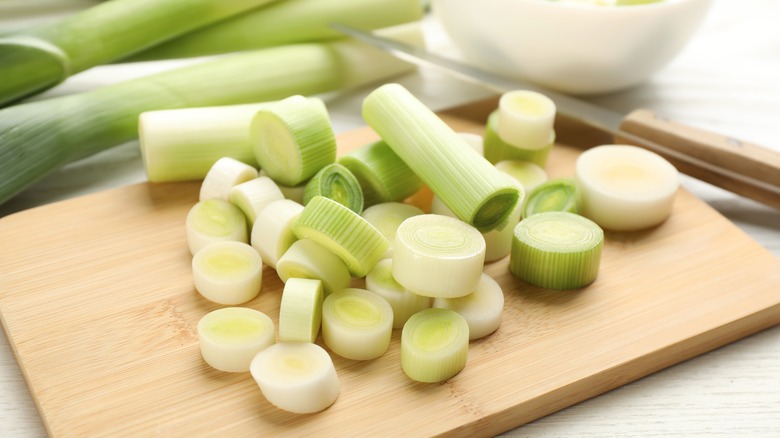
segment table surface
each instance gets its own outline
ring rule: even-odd
[[[774,327],[558,412],[506,433],[513,436],[553,437],[558,436],[722,436],[780,437],[780,327]],[[622,112],[641,107],[652,109],[681,122],[746,140],[780,151],[780,30],[780,2],[773,0],[716,0],[703,26],[680,56],[648,82],[627,91],[587,98],[596,103]],[[63,168],[0,207],[0,216],[47,203],[146,180],[137,143],[129,143]],[[776,256],[780,258],[780,212],[684,176],[682,185],[729,219]],[[4,334],[0,335],[0,437],[34,437],[46,434]],[[442,109],[491,96],[492,92],[424,68],[397,80],[433,109]],[[159,62],[129,66],[120,65],[95,68],[72,78],[43,96],[53,96],[86,90],[171,67],[177,63]],[[9,1],[30,10],[30,15],[19,14],[11,19],[0,13],[0,30],[65,15],[95,2],[88,0],[73,0],[64,7],[49,0]],[[371,87],[325,97],[336,133],[364,126],[359,109],[363,98]],[[445,54],[459,56],[437,23],[428,18],[423,23],[430,46]]]

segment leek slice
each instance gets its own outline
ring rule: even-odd
[[[416,381],[433,383],[446,380],[454,376],[464,368],[467,362],[469,338],[469,326],[465,319],[455,311],[439,308],[434,308],[421,311],[410,317],[402,329],[401,344],[401,361],[402,369],[408,377]]]
[[[279,316],[279,342],[293,341],[304,342],[314,342],[318,335],[321,324],[323,293],[322,281],[313,279],[289,278],[285,284],[282,295]]]
[[[386,300],[390,305],[393,311],[393,323],[392,328],[397,329],[402,328],[410,316],[422,310],[432,307],[433,302],[432,298],[419,295],[407,290],[394,279],[392,273],[392,259],[384,259],[379,261],[375,267],[365,277],[366,289],[377,294]]]
[[[283,410],[295,413],[312,413],[322,411],[334,403],[338,397],[340,390],[339,380],[332,359],[323,348],[313,343],[293,342],[280,342],[265,348],[257,354],[250,364],[250,372],[265,398],[273,405]]]
[[[324,299],[322,310],[322,336],[325,343],[333,352],[347,359],[360,360],[368,360],[377,358],[384,354],[389,347],[391,337],[393,321],[393,311],[391,305],[380,296],[365,289],[348,288],[333,293]]]
[[[323,196],[333,200],[343,205],[358,214],[362,212],[364,204],[363,193],[360,184],[355,176],[347,167],[337,163],[333,163],[325,166],[316,173],[307,184],[304,191],[303,205],[306,205],[315,196]]]
[[[246,243],[225,241],[213,243],[204,247],[195,254],[192,260],[193,277],[195,289],[205,298],[216,303],[228,305],[235,305],[245,303],[256,297],[261,290],[263,265],[261,257],[256,250]]]
[[[350,274],[344,262],[330,251],[316,242],[306,239],[295,241],[279,260],[276,265],[276,271],[283,283],[292,278],[305,278],[321,280],[326,294],[330,294],[336,291],[349,287],[351,280]]]
[[[186,230],[188,246],[191,254],[196,254],[200,249],[209,244],[220,241],[228,241],[247,242],[247,226],[246,219],[242,211],[232,203],[219,199],[211,199],[196,203],[189,211],[186,220]]]
[[[309,99],[296,95],[285,99],[257,113],[251,122],[250,133],[255,157],[261,168],[274,180],[289,186],[294,186],[310,178],[325,165],[335,162],[336,156],[336,142],[325,104],[319,99],[313,98]]]
[[[215,369],[227,372],[249,372],[250,364],[256,354],[274,343],[274,325],[272,320],[265,314],[257,310],[241,307],[228,307],[215,310],[208,313],[201,318],[197,326],[198,338],[202,356],[206,363]]]
[[[520,160],[532,162],[544,168],[550,152],[555,143],[555,131],[551,132],[546,146],[539,149],[527,149],[518,147],[508,143],[501,138],[498,133],[498,122],[499,118],[498,109],[489,115],[485,129],[483,144],[484,146],[484,155],[487,160],[494,164],[504,160]]]
[[[519,195],[517,188],[508,182],[505,176],[476,152],[454,131],[434,113],[402,86],[397,84],[385,84],[372,92],[364,99],[362,112],[365,120],[431,189],[434,193],[438,195],[459,218],[482,231],[487,231],[501,224],[511,212],[518,201]]]
[[[232,187],[258,177],[258,171],[254,167],[229,157],[222,157],[211,168],[202,182],[199,197],[201,201],[208,199],[220,199],[228,201]]]
[[[555,103],[548,97],[538,92],[527,90],[515,90],[504,93],[499,99],[498,118],[498,136],[509,144],[522,149],[535,150],[543,149],[549,145],[549,140],[553,127],[556,111]]]
[[[380,232],[358,214],[335,201],[321,196],[315,196],[305,207],[293,227],[295,235],[300,239],[310,239],[322,245],[339,257],[345,264],[351,275],[358,277],[364,277],[381,258],[388,247],[389,243]]]
[[[287,199],[281,199],[269,203],[258,215],[252,228],[250,243],[262,257],[265,263],[275,269],[278,261],[296,240],[292,227],[303,209],[302,205]]]
[[[679,183],[678,171],[666,160],[653,152],[638,147],[623,145],[604,145],[587,150],[578,157],[575,167],[576,182],[582,193],[583,213],[604,228],[619,231],[631,231],[652,227],[664,221],[671,213]]]
[[[520,183],[523,187],[525,192],[529,194],[537,187],[548,180],[547,172],[542,167],[535,163],[529,161],[517,160],[502,160],[495,164],[496,168],[510,176]],[[527,203],[527,196],[525,199]]]
[[[567,212],[543,212],[523,219],[515,228],[512,248],[509,265],[511,272],[522,280],[543,288],[563,290],[583,287],[595,281],[598,273],[604,238],[603,230],[594,222],[582,216]]]
[[[393,277],[407,289],[420,295],[432,297],[457,297],[467,295],[475,290],[483,268],[485,256],[485,240],[477,230],[460,220],[442,215],[427,214],[412,217],[406,220],[398,227],[392,261]]]
[[[524,207],[523,213],[523,217],[528,217],[542,212],[551,211],[562,211],[579,214],[581,207],[581,198],[579,190],[573,178],[559,178],[544,182],[536,187],[529,195]]]
[[[396,234],[398,228],[403,221],[413,216],[424,214],[422,210],[414,205],[396,202],[388,202],[374,205],[365,209],[362,214],[363,218],[377,229],[388,241],[390,245],[381,258],[391,258]]]
[[[433,307],[453,310],[463,316],[469,326],[469,339],[473,340],[482,338],[496,331],[500,325],[504,304],[504,297],[502,288],[494,279],[487,274],[483,273],[474,292],[463,297],[455,298],[436,298],[433,303]]]
[[[243,183],[242,183],[231,188],[229,196],[230,201],[241,209],[246,216],[250,225],[253,225],[257,217],[263,210],[266,206],[275,201],[285,198],[274,182],[269,177],[259,177]]]

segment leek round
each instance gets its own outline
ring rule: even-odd
[[[203,247],[214,242],[227,241],[247,242],[247,224],[245,216],[241,210],[230,202],[219,199],[209,199],[195,204],[189,211],[185,222],[188,246],[191,254],[195,254]]]
[[[257,310],[241,307],[227,307],[211,311],[201,318],[197,327],[198,337],[202,358],[213,368],[227,372],[249,372],[250,364],[256,354],[274,343],[274,328],[273,321],[265,314]]]
[[[322,334],[323,340],[330,350],[342,357],[355,360],[370,360],[379,357],[385,353],[389,347],[393,325],[393,309],[384,298],[368,290],[356,288],[347,288],[340,291],[332,293],[325,298],[322,309]]]
[[[550,137],[553,127],[556,111],[555,103],[548,97],[538,92],[527,90],[515,90],[504,93],[499,99],[498,116],[498,134],[501,139],[516,147],[531,150],[539,150],[548,146]]]
[[[292,278],[301,278],[318,279],[322,281],[326,295],[348,287],[351,282],[351,276],[346,266],[341,259],[326,248],[316,242],[306,239],[295,241],[279,260],[276,265],[276,271],[283,283]]]
[[[496,331],[500,325],[504,304],[504,297],[502,288],[494,279],[487,274],[483,273],[475,291],[463,297],[455,298],[436,298],[433,303],[433,307],[453,310],[465,318],[469,328],[469,339],[473,340],[482,338]]]
[[[293,225],[303,209],[302,205],[287,199],[282,199],[271,202],[258,215],[252,228],[250,243],[258,252],[266,264],[276,269],[276,264],[293,243],[297,240],[293,232]]]
[[[537,186],[528,196],[523,211],[523,217],[528,217],[542,212],[553,211],[563,211],[578,214],[580,213],[582,202],[579,188],[574,179],[570,178],[556,178],[558,179],[549,180]]]
[[[262,283],[262,274],[263,266],[261,257],[256,250],[246,243],[225,241],[213,243],[204,247],[195,254],[192,260],[192,270],[195,289],[204,297],[213,302],[226,305],[235,305],[245,303],[253,299],[259,294]]]
[[[395,202],[387,202],[374,205],[367,208],[361,214],[363,218],[377,229],[388,241],[390,245],[381,258],[391,258],[397,229],[404,220],[413,216],[425,214],[420,208],[410,204]]]
[[[433,302],[432,298],[416,294],[406,289],[395,280],[392,275],[392,259],[383,259],[368,273],[365,279],[366,289],[379,295],[386,300],[393,310],[393,329],[401,329],[408,319],[412,315],[420,311],[431,307]]]
[[[438,308],[431,308],[419,312],[411,316],[403,328],[401,339],[401,363],[404,373],[410,378],[416,381],[431,383],[447,380],[463,370],[467,362],[469,339],[469,326],[465,319],[453,310]]]
[[[315,196],[323,196],[333,200],[343,205],[358,214],[362,212],[364,204],[363,192],[360,184],[354,174],[346,167],[338,163],[332,163],[321,168],[311,179],[306,185],[304,192],[303,205],[306,205]]]
[[[275,201],[285,198],[274,182],[269,177],[259,177],[234,186],[231,188],[229,196],[230,201],[241,209],[246,216],[249,224],[253,225],[257,217],[263,210],[266,206]]]
[[[321,324],[323,293],[322,281],[313,279],[289,278],[284,286],[280,305],[279,318],[279,342],[314,342],[318,335]]]
[[[486,124],[483,142],[484,157],[490,162],[494,164],[504,160],[520,160],[532,162],[542,167],[546,165],[549,154],[554,144],[555,138],[555,131],[551,132],[546,146],[539,149],[526,149],[514,146],[501,139],[498,133],[498,109],[489,115]]]
[[[199,196],[200,201],[208,199],[221,199],[229,202],[230,191],[233,187],[244,182],[257,178],[258,174],[257,169],[245,163],[229,157],[222,157],[209,170],[201,185]]]

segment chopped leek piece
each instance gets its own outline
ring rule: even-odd
[[[335,367],[329,354],[321,347],[313,343],[295,342],[279,342],[264,349],[257,354],[250,364],[250,372],[265,398],[276,407],[289,412],[306,414],[322,411],[334,403],[338,397],[340,390],[339,382]]]
[[[396,202],[387,202],[374,205],[365,209],[362,214],[363,218],[377,229],[389,242],[389,246],[382,258],[391,258],[397,229],[402,222],[406,219],[413,216],[424,214],[422,210],[414,205]]]
[[[393,277],[407,289],[420,295],[432,297],[457,297],[467,295],[475,290],[483,268],[485,256],[485,240],[477,230],[460,220],[442,215],[428,214],[408,218],[398,227],[392,261]]]
[[[232,187],[258,177],[258,171],[254,167],[232,158],[228,157],[222,157],[211,168],[202,182],[199,197],[201,201],[208,199],[220,199],[228,201]]]
[[[200,348],[203,359],[213,368],[227,372],[248,372],[250,368],[250,363],[257,353],[275,343],[273,321],[265,314],[257,310],[241,307],[227,307],[211,311],[201,318],[198,324],[197,329]]]
[[[496,168],[512,177],[516,180],[523,186],[525,193],[530,193],[539,185],[547,181],[548,177],[546,172],[542,167],[535,163],[529,161],[519,160],[503,160],[495,164]]]
[[[322,336],[325,343],[333,352],[348,359],[359,360],[367,360],[374,359],[384,354],[389,347],[391,337],[393,321],[393,310],[386,300],[380,296],[365,289],[347,288],[331,294],[324,299],[322,310]]]
[[[463,297],[455,298],[435,298],[432,307],[452,310],[464,317],[469,327],[469,339],[474,340],[484,337],[494,332],[500,325],[504,302],[504,297],[502,288],[494,279],[487,274],[483,273],[475,291]]]
[[[604,228],[617,231],[632,231],[651,227],[660,224],[670,215],[679,185],[678,171],[666,160],[653,152],[638,147],[622,145],[604,145],[587,150],[578,157],[575,167],[575,177],[582,194],[583,214],[593,220]]]
[[[431,307],[433,302],[432,298],[419,295],[412,292],[406,289],[395,280],[392,275],[392,259],[384,259],[379,261],[375,267],[365,277],[366,289],[381,296],[389,303],[393,310],[393,329],[401,329],[408,319],[412,315],[420,311]]]
[[[507,218],[518,201],[519,195],[517,187],[508,182],[505,176],[470,147],[464,140],[433,112],[399,84],[385,84],[372,92],[364,99],[362,112],[365,120],[409,166],[447,205],[460,219],[472,225],[481,231],[487,231],[498,226]]]
[[[362,212],[364,204],[363,193],[360,184],[355,176],[347,167],[337,163],[333,163],[323,167],[315,174],[307,184],[304,191],[303,204],[304,206],[315,196],[323,196],[333,200],[343,205],[358,214]]]
[[[293,341],[302,342],[314,342],[318,335],[321,324],[323,293],[322,281],[313,279],[289,278],[285,284],[282,295],[279,314],[279,342]]]
[[[464,368],[467,362],[469,339],[469,326],[465,319],[453,310],[438,308],[434,308],[421,311],[411,316],[403,328],[401,339],[401,361],[402,369],[408,377],[416,381],[425,382],[441,382],[454,376]]]
[[[564,211],[572,213],[579,214],[581,207],[581,198],[579,190],[573,178],[559,178],[547,181],[537,186],[529,195],[525,203],[523,213],[523,217],[528,217],[542,212],[551,211]]]
[[[276,271],[283,283],[292,278],[301,278],[318,279],[322,281],[326,295],[350,286],[351,280],[350,274],[344,262],[330,251],[316,242],[306,239],[295,241],[279,260],[276,265]]]
[[[509,263],[510,271],[522,280],[543,288],[560,290],[581,288],[591,283],[597,278],[604,238],[603,230],[594,222],[584,217],[572,213],[555,211],[539,213],[524,219],[515,227],[513,244]]]
[[[380,232],[358,214],[335,201],[321,196],[315,196],[304,208],[293,228],[295,235],[300,239],[309,239],[319,243],[338,256],[347,267],[351,275],[358,277],[364,277],[381,258],[388,247],[389,243]]]
[[[552,132],[556,111],[555,103],[548,97],[543,94],[528,90],[515,90],[504,93],[499,100],[497,133],[499,137],[507,143],[518,148],[530,150],[538,150],[543,149],[549,145],[549,139]]]
[[[303,209],[302,205],[287,199],[282,199],[271,202],[258,215],[252,228],[250,239],[251,245],[258,251],[265,263],[275,269],[278,261],[282,256],[296,240],[293,230],[293,225]]]
[[[231,202],[240,208],[246,216],[250,225],[253,225],[257,217],[267,205],[277,200],[284,199],[284,196],[274,182],[269,177],[259,177],[243,183],[242,183],[231,188],[229,196]]]
[[[508,143],[500,138],[498,134],[498,109],[489,115],[485,129],[483,144],[484,144],[484,155],[487,160],[494,164],[504,160],[519,160],[528,161],[536,164],[541,167],[545,166],[550,152],[554,144],[555,138],[554,130],[550,135],[547,146],[539,149],[526,149],[517,147]]]
[[[219,241],[228,241],[247,242],[247,225],[245,216],[240,209],[231,203],[220,199],[209,199],[211,200],[200,201],[191,208],[186,219],[186,230],[188,246],[192,255],[196,254],[200,249],[209,244]]]
[[[256,297],[261,290],[263,265],[261,257],[254,248],[245,243],[225,241],[210,244],[204,247],[195,254],[192,260],[193,279],[195,288],[201,295],[209,300],[220,304],[233,305],[245,303]]]

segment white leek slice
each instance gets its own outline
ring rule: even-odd
[[[340,390],[339,380],[332,360],[326,351],[316,344],[300,342],[280,342],[260,351],[251,362],[250,372],[264,396],[271,404],[285,411],[302,414],[319,412],[332,405],[338,397]]]
[[[229,372],[248,372],[250,368],[250,363],[257,353],[274,343],[274,325],[272,320],[265,314],[257,310],[241,307],[226,307],[209,312],[200,319],[197,328],[200,348],[203,359],[212,367],[219,370]]]
[[[297,278],[289,278],[285,284],[282,295],[279,314],[279,342],[293,341],[302,342],[315,342],[320,329],[321,322],[323,295],[323,289],[321,280]]]
[[[392,261],[393,278],[406,288],[418,294],[431,297],[457,297],[466,295],[474,291],[481,275],[485,258],[485,240],[478,230],[457,219],[441,215],[427,214],[408,218],[398,227]]]
[[[546,146],[539,149],[528,149],[515,146],[501,139],[498,133],[498,121],[499,117],[498,110],[494,110],[488,117],[485,129],[483,144],[483,149],[484,157],[490,162],[494,164],[504,160],[520,160],[532,162],[542,167],[546,165],[549,154],[554,145],[555,139],[555,131],[551,132]]]
[[[495,163],[495,167],[513,178],[522,185],[526,194],[530,193],[538,186],[548,180],[548,176],[545,170],[540,166],[534,162],[522,160],[503,160]],[[526,196],[526,202],[528,197]]]
[[[221,199],[229,202],[230,191],[233,187],[244,182],[248,181],[257,177],[258,173],[257,169],[245,163],[229,157],[223,157],[216,161],[206,175],[201,185],[199,197],[201,201],[208,199]]]
[[[678,172],[673,165],[656,153],[635,146],[619,145],[603,145],[585,151],[578,157],[575,167],[575,179],[582,193],[583,213],[604,228],[617,231],[629,231],[647,228],[660,224],[670,215],[679,183]]]
[[[494,279],[487,274],[483,273],[475,291],[463,297],[455,298],[435,298],[432,307],[452,310],[464,317],[469,327],[469,339],[474,340],[484,337],[494,332],[500,326],[504,303],[504,297],[502,288]]]
[[[324,343],[335,353],[346,358],[356,360],[367,360],[374,359],[384,354],[389,347],[393,325],[393,309],[384,298],[368,290],[356,288],[347,288],[340,291],[332,293],[325,298],[322,309],[322,335]]]
[[[409,378],[422,382],[441,382],[454,376],[464,368],[467,362],[469,339],[469,326],[465,319],[455,311],[439,308],[433,308],[421,311],[411,316],[403,328],[401,339],[401,361],[402,369]]]
[[[239,208],[229,202],[217,199],[211,199],[196,203],[190,210],[185,221],[188,246],[192,255],[208,244],[220,241],[228,241],[247,242],[247,229],[246,218]]]
[[[247,218],[251,226],[254,222],[259,213],[270,203],[277,200],[284,199],[283,195],[272,179],[265,177],[259,177],[235,186],[231,189],[229,198],[232,203],[236,205],[243,211]]]
[[[265,263],[275,269],[278,261],[293,243],[297,239],[293,232],[293,225],[302,211],[304,206],[288,199],[282,199],[271,202],[258,215],[252,228],[250,239],[251,245],[258,251]]]
[[[313,241],[306,239],[302,239],[294,242],[278,261],[275,269],[281,280],[285,282],[292,278],[321,279],[326,295],[350,286],[351,280],[350,274],[344,262],[325,247]]]
[[[259,294],[262,283],[262,272],[263,266],[261,257],[256,250],[246,243],[225,241],[213,243],[204,247],[195,254],[192,261],[192,266],[194,285],[197,291],[203,296],[211,301],[221,304],[234,305],[245,303],[253,299]]]
[[[346,167],[338,163],[332,163],[322,168],[310,179],[305,188],[304,192],[303,205],[308,204],[314,196],[323,196],[333,200],[343,205],[358,214],[362,212],[364,205],[364,201],[363,192],[360,184],[354,174]]]
[[[406,289],[395,280],[392,275],[392,259],[383,259],[368,273],[365,279],[366,289],[381,296],[389,303],[393,310],[393,329],[401,329],[408,319],[412,315],[420,311],[431,307],[433,303],[432,298],[416,294]]]
[[[582,206],[580,191],[573,178],[557,178],[545,182],[539,185],[529,194],[524,206],[523,213],[523,217],[528,217],[542,212],[553,211],[562,211],[579,214]]]
[[[511,272],[522,280],[543,288],[560,290],[580,288],[592,283],[598,274],[604,238],[603,230],[594,222],[582,216],[567,212],[543,212],[523,219],[515,228],[512,248],[509,265]]]
[[[499,137],[508,143],[516,147],[533,150],[543,149],[549,145],[549,140],[553,127],[556,111],[555,103],[548,97],[540,93],[528,90],[514,90],[505,93],[499,98],[498,119],[498,131]]]
[[[397,202],[384,202],[366,208],[361,215],[368,222],[376,228],[389,242],[389,246],[382,258],[391,258],[397,229],[400,224],[406,219],[413,216],[424,214],[423,210],[416,206],[409,204]]]

